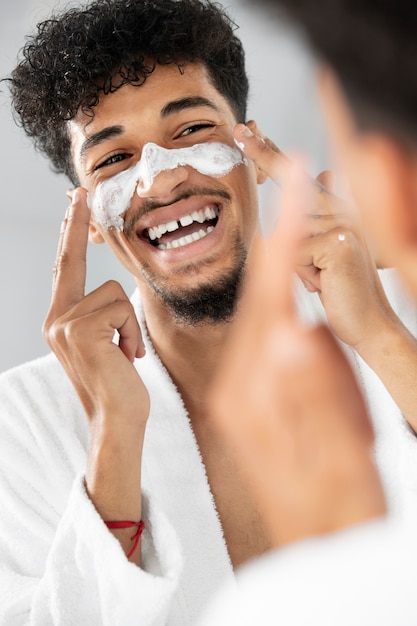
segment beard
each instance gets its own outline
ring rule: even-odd
[[[167,285],[162,283],[154,276],[145,271],[146,282],[164,303],[177,322],[188,325],[207,324],[217,324],[231,321],[236,311],[244,280],[247,252],[242,242],[238,239],[234,244],[235,253],[233,259],[232,266],[218,274],[208,282],[194,287],[173,290]],[[198,265],[191,265],[182,271],[186,274],[198,274],[199,269]]]
[[[153,272],[149,266],[142,264],[142,272],[144,280],[165,305],[177,322],[190,325],[205,323],[217,324],[230,321],[234,316],[240,296],[245,270],[247,255],[247,250],[239,232],[235,231],[231,245],[234,252],[229,268],[219,271],[204,283],[192,287],[172,288],[167,279],[163,279]],[[194,186],[182,191],[178,196],[171,200],[170,204],[193,196],[205,195],[223,198],[223,210],[227,210],[231,197],[227,190],[217,185],[214,189]],[[181,275],[188,277],[194,277],[199,275],[200,271],[204,273],[214,259],[207,259],[202,262],[190,263],[179,271]],[[134,215],[125,223],[124,232],[127,238],[134,241],[136,237],[135,226],[138,216]],[[140,213],[145,214],[164,205],[150,199],[146,199]]]

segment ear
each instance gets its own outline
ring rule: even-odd
[[[365,169],[364,176],[374,181],[372,187],[368,182],[369,192],[363,194],[362,205],[367,202],[366,217],[366,224],[375,246],[375,255],[381,266],[397,268],[404,282],[417,299],[417,157],[412,151],[400,145],[388,136],[372,136],[363,139],[361,166]]]
[[[376,246],[376,253],[385,264],[396,265],[398,257],[406,247],[417,247],[417,158],[412,151],[390,136],[380,132],[358,133],[355,144],[349,156],[350,179],[352,192],[364,216],[365,225]]]
[[[267,174],[255,163],[256,174],[256,178],[257,184],[263,184],[268,178]],[[260,132],[255,121],[253,120],[249,120],[251,121],[246,122],[246,126],[256,135],[262,138],[263,138],[263,136]]]
[[[94,219],[90,219],[89,230],[89,241],[93,243],[100,244],[105,242],[104,238],[97,226],[93,220]]]

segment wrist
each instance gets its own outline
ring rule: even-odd
[[[127,558],[130,559],[135,553],[138,547],[141,535],[146,526],[142,519],[137,522],[129,520],[113,520],[104,522],[107,526],[119,540],[123,548],[127,554]],[[129,530],[128,537],[132,545],[128,547],[128,552],[125,545],[126,543],[126,535],[125,530]],[[135,529],[131,536],[131,529]],[[122,532],[124,534],[120,536]]]
[[[91,443],[91,447],[108,455],[115,455],[122,454],[127,451],[133,453],[142,447],[146,429],[147,419],[141,420],[120,415],[117,411],[114,413],[100,414],[95,420],[90,423]]]
[[[90,498],[100,514],[105,519],[141,519],[141,466],[143,437],[127,440],[123,437],[103,437],[93,440],[90,447],[85,480],[86,488]]]
[[[360,342],[353,346],[356,351],[367,364],[374,369],[381,359],[393,354],[393,350],[397,350],[403,341],[406,333],[409,334],[399,319],[393,314],[392,316],[388,315],[370,325],[369,326],[366,333]]]

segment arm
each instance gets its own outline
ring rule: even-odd
[[[149,411],[149,396],[133,364],[134,358],[142,356],[144,352],[140,331],[132,306],[118,283],[109,282],[85,297],[86,254],[90,217],[84,190],[75,191],[61,230],[51,304],[44,327],[45,338],[63,365],[79,396],[88,417],[91,439],[85,480],[87,492],[103,520],[128,520],[139,521],[141,517],[141,495],[140,480],[143,439]],[[131,549],[132,528],[112,531],[119,540],[126,553]],[[131,558],[135,563],[140,564],[140,550],[136,550]],[[115,330],[120,334],[119,345],[113,342]]]
[[[393,318],[378,333],[377,329],[369,333],[366,341],[356,347],[357,351],[368,365],[375,371],[398,406],[413,431],[417,433],[417,392],[416,388],[417,372],[417,341],[397,317]]]
[[[303,246],[303,219],[299,218],[299,206],[304,206],[303,183],[292,171],[285,179],[283,203],[277,230],[269,240],[256,242],[250,261],[250,272],[242,306],[228,346],[211,390],[213,420],[227,441],[238,450],[241,469],[260,507],[274,545],[279,546],[312,535],[327,533],[385,514],[385,505],[381,485],[372,457],[373,434],[363,398],[345,356],[329,329],[323,326],[307,327],[300,322],[295,312],[292,287],[293,272],[298,260],[299,246]]]
[[[385,294],[362,231],[359,219],[354,209],[318,182],[310,179],[311,185],[308,202],[309,209],[305,212],[302,230],[304,240],[296,263],[296,270],[308,291],[318,292],[325,309],[330,327],[342,341],[354,348],[379,377],[413,429],[417,431],[417,342],[394,312]],[[235,132],[237,140],[244,144],[246,154],[273,179],[281,176],[287,159],[269,139],[260,140],[261,132],[253,125],[254,134],[242,136],[240,130],[246,132],[244,127],[238,126]]]
[[[75,194],[61,233],[51,306],[45,326],[46,335],[78,394],[79,402],[75,402],[73,389],[56,360],[46,368],[40,363],[6,375],[1,382],[2,432],[0,447],[0,499],[3,505],[0,520],[0,586],[1,590],[0,623],[10,626],[34,626],[78,624],[118,626],[136,621],[147,626],[161,626],[166,623],[181,568],[178,543],[169,523],[142,500],[140,472],[143,436],[149,409],[148,394],[133,364],[133,357],[143,354],[140,332],[132,307],[118,285],[109,283],[84,297],[85,263],[89,216],[84,193]],[[126,557],[131,547],[132,530],[110,532],[103,520],[139,520],[142,516],[148,525],[143,536],[144,564],[138,567],[142,550],[137,549],[130,560]],[[115,329],[120,333],[119,345],[113,342]],[[150,561],[156,564],[156,570],[148,571]],[[86,450],[88,454],[87,472],[85,477]]]
[[[1,413],[0,464],[0,500],[2,504],[0,519],[0,624],[7,626],[35,626],[76,624],[93,626],[129,624],[134,620],[146,626],[165,625],[177,586],[181,563],[177,537],[166,518],[147,495],[143,495],[142,514],[147,526],[142,538],[142,566],[138,567],[128,561],[120,543],[106,527],[85,489],[84,473],[89,440],[84,411],[63,370],[51,355],[0,376]],[[150,565],[156,561],[156,570]]]

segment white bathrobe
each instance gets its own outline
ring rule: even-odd
[[[383,479],[389,506],[389,514],[384,518],[369,521],[328,535],[307,538],[270,552],[249,562],[238,570],[234,579],[226,579],[198,621],[198,626],[369,626],[417,626],[417,609],[415,599],[417,552],[417,440],[377,377],[351,350],[347,350],[366,391],[376,434],[375,451],[379,469]],[[412,333],[416,335],[416,305],[405,295],[393,271],[381,271],[381,278],[392,305]]]
[[[89,440],[87,420],[76,394],[57,360],[51,355],[6,372],[0,378],[0,626],[7,626],[88,626],[185,626],[193,624],[220,582],[233,581],[232,567],[198,448],[182,400],[145,335],[147,355],[135,363],[151,395],[151,412],[146,432],[143,461],[144,519],[147,525],[142,538],[142,568],[128,562],[118,542],[106,527],[86,494],[83,481]],[[367,391],[377,432],[376,453],[393,510],[401,511],[407,501],[413,502],[416,479],[402,480],[403,463],[409,469],[409,454],[414,458],[416,444],[397,408],[375,375],[348,350]],[[412,331],[417,330],[417,315],[394,282],[389,285],[395,307]],[[315,318],[323,313],[316,297],[304,293],[300,307],[306,318]],[[137,294],[133,301],[140,319],[140,306]]]
[[[409,526],[403,527],[389,518],[365,523],[330,535],[305,539],[272,552],[248,563],[237,572],[236,580],[224,585],[216,596],[199,622],[199,626],[417,626],[417,609],[415,599],[415,575],[417,556],[417,539],[415,529]]]

